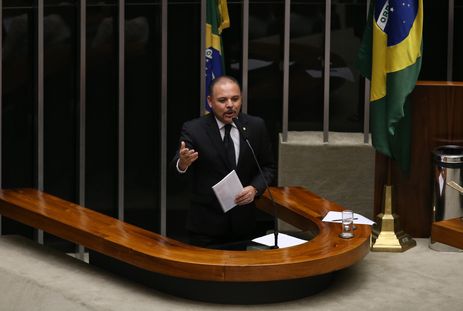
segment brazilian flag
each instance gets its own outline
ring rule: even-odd
[[[362,75],[371,80],[370,99],[370,115],[372,142],[376,150],[397,161],[404,172],[408,171],[410,163],[411,120],[409,103],[407,98],[414,88],[421,68],[422,52],[423,6],[423,0],[376,0],[371,2],[369,16],[362,43],[358,54],[357,65]]]
[[[228,13],[227,0],[207,0],[206,23],[206,50],[205,54],[206,60],[206,96],[208,96],[209,85],[213,79],[225,74],[224,70],[223,47],[221,36],[223,29],[230,27],[230,22]],[[206,111],[211,111],[206,101],[206,104]]]

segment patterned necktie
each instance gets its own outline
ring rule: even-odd
[[[230,133],[232,126],[231,124],[226,124],[225,127],[225,131],[224,140],[223,140],[226,151],[228,161],[232,168],[236,168],[236,161],[234,144],[232,139]]]

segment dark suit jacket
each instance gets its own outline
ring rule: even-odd
[[[192,188],[190,200],[190,207],[187,225],[188,230],[196,233],[214,236],[250,237],[255,229],[255,203],[243,206],[237,206],[228,212],[224,213],[213,191],[212,187],[232,170],[227,161],[225,149],[214,115],[210,114],[184,123],[181,133],[180,141],[184,141],[187,147],[195,149],[198,153],[198,159],[190,166],[185,174],[181,174],[175,169],[178,158],[178,151],[171,163],[171,171],[180,178],[191,178]],[[240,114],[239,119],[244,127],[246,127],[249,141],[262,168],[265,177],[269,185],[273,182],[276,170],[268,135],[264,122],[261,118]],[[236,171],[244,187],[251,185],[257,189],[259,195],[265,191],[265,183],[258,170],[249,147],[241,136],[240,138],[240,151]]]

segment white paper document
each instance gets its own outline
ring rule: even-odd
[[[323,219],[322,221],[327,222],[341,223],[342,221],[342,212],[330,211],[329,211]],[[373,225],[375,222],[359,214],[355,213],[354,214],[353,219],[354,224],[360,224]]]
[[[224,212],[226,212],[236,206],[235,202],[235,198],[238,194],[242,192],[243,187],[239,178],[234,170],[233,170],[220,181],[212,187],[213,190],[216,195],[221,206]]]
[[[283,233],[279,233],[277,243],[278,241],[278,247],[280,248],[284,248],[298,245],[304,243],[308,242],[307,241],[302,239],[296,238],[289,235]],[[274,232],[270,234],[251,240],[254,242],[269,246],[274,246],[275,244]]]

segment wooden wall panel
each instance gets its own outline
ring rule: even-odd
[[[393,187],[393,207],[400,218],[401,225],[405,232],[410,234],[414,237],[429,237],[431,232],[432,202],[432,150],[436,147],[450,144],[463,145],[463,82],[420,81],[411,95],[412,125],[411,162],[410,174],[406,175],[401,171],[394,161],[391,162],[391,179]],[[383,187],[387,179],[388,158],[377,152],[375,163],[375,216],[382,210],[383,200]]]

